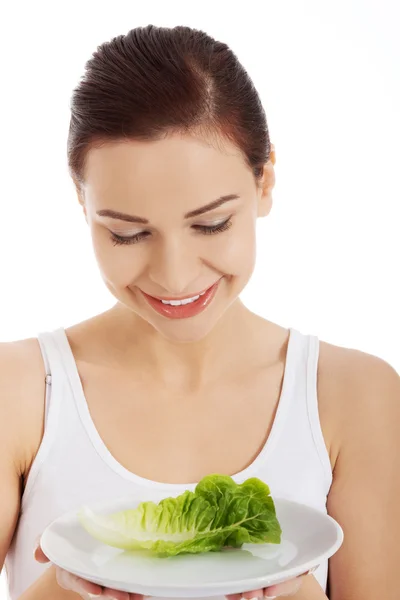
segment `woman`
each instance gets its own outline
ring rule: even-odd
[[[275,157],[262,105],[251,80],[228,46],[188,27],[162,28],[150,26],[133,30],[100,46],[86,66],[86,74],[73,94],[68,150],[69,167],[91,235],[102,278],[117,302],[110,310],[69,328],[43,333],[35,338],[2,345],[0,483],[3,491],[0,512],[0,564],[6,563],[12,599],[71,599],[96,594],[125,600],[134,596],[88,583],[50,565],[39,547],[32,557],[35,542],[50,521],[83,504],[130,494],[149,501],[180,493],[211,472],[232,475],[237,482],[254,475],[268,482],[273,496],[290,498],[329,513],[340,523],[346,536],[342,548],[314,572],[277,586],[245,593],[246,598],[295,594],[296,599],[319,600],[395,598],[400,520],[397,504],[400,493],[400,445],[398,439],[400,380],[393,367],[375,356],[329,344],[291,328],[287,329],[250,312],[239,299],[255,265],[256,220],[271,212]]]

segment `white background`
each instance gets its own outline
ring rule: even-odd
[[[335,344],[356,348],[383,358],[400,371],[399,263],[400,245],[400,6],[395,0],[345,0],[330,2],[318,0],[248,1],[236,6],[231,2],[173,2],[93,1],[26,2],[4,4],[0,14],[1,106],[1,214],[0,231],[1,291],[0,342],[32,336],[39,331],[76,323],[110,307],[115,302],[98,275],[88,230],[68,177],[66,162],[66,141],[71,93],[83,72],[84,64],[99,44],[134,27],[150,23],[163,26],[187,25],[203,30],[230,45],[252,77],[265,107],[272,141],[276,148],[276,181],[273,212],[259,223],[259,246],[256,272],[241,298],[252,310],[286,327],[291,326]],[[0,577],[0,600],[6,597],[4,575]]]

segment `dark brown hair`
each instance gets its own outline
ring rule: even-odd
[[[145,27],[138,27],[99,46],[85,65],[85,73],[73,93],[71,104],[71,116],[68,140],[68,163],[71,175],[78,187],[84,182],[85,156],[90,148],[107,142],[127,139],[149,141],[161,139],[173,133],[199,133],[204,135],[225,136],[239,148],[257,183],[263,174],[263,164],[268,161],[271,147],[265,112],[253,83],[246,71],[230,48],[202,31],[185,26],[159,27],[150,24]]]

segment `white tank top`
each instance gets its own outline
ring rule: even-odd
[[[129,495],[141,500],[159,501],[162,497],[176,495],[187,489],[194,490],[195,484],[165,484],[145,479],[129,471],[114,458],[103,442],[92,421],[75,361],[64,328],[55,331],[40,333],[38,337],[46,369],[46,412],[44,437],[31,468],[22,499],[19,522],[5,561],[10,599],[15,600],[49,567],[34,561],[33,554],[35,541],[49,523],[66,512],[87,504]],[[326,513],[327,496],[332,482],[332,471],[319,420],[317,393],[317,370],[319,351],[318,337],[303,334],[291,327],[281,395],[272,428],[266,444],[251,465],[232,477],[238,484],[250,477],[258,477],[269,485],[272,496],[286,498],[306,504]],[[325,592],[327,585],[328,561],[324,561],[314,574]]]

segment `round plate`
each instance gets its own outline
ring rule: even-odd
[[[330,557],[339,549],[343,540],[343,531],[336,521],[326,514],[308,506],[284,499],[274,499],[277,516],[282,528],[282,544],[244,544],[241,549],[228,549],[217,552],[161,558],[153,557],[146,551],[125,551],[105,545],[90,536],[79,523],[75,511],[70,512],[52,522],[46,529],[41,538],[41,547],[52,563],[91,582],[118,590],[168,598],[184,598],[207,597],[245,592],[283,582],[306,572]],[[96,512],[109,513],[138,505],[131,500],[104,503],[90,507]]]

